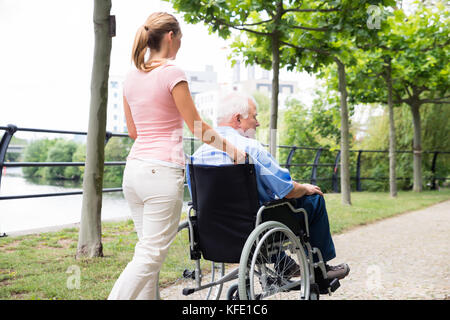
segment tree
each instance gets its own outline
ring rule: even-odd
[[[350,197],[350,182],[348,154],[348,121],[347,98],[345,79],[345,66],[342,61],[344,56],[350,54],[338,46],[329,46],[336,43],[337,33],[343,32],[347,38],[358,30],[360,40],[366,37],[366,32],[357,29],[362,25],[366,26],[367,14],[367,6],[371,3],[391,3],[395,1],[366,1],[355,3],[349,0],[315,1],[250,1],[246,2],[228,1],[206,1],[200,0],[192,1],[172,0],[175,9],[185,13],[184,18],[188,23],[197,23],[201,21],[209,25],[211,32],[217,32],[221,37],[226,38],[230,36],[232,30],[245,31],[247,36],[245,42],[237,38],[232,46],[235,54],[240,53],[246,58],[246,64],[256,63],[267,69],[272,68],[273,73],[270,127],[270,152],[276,156],[276,136],[278,109],[278,79],[280,67],[288,66],[291,70],[295,68],[310,71],[316,71],[324,65],[334,62],[338,65],[340,79],[342,132],[341,185],[343,203],[351,204]]]
[[[83,183],[83,193],[82,210],[78,244],[76,257],[96,257],[103,256],[101,237],[101,216],[104,162],[104,147],[106,135],[106,118],[108,91],[108,81],[110,61],[110,56],[112,44],[110,25],[111,21],[110,15],[111,5],[111,0],[95,0],[93,16],[95,39],[94,57],[91,82],[91,97],[87,143],[86,162]]]
[[[434,103],[439,104],[450,103],[450,96],[447,95],[450,82],[449,76],[450,70],[448,46],[450,42],[448,35],[450,32],[449,27],[450,23],[448,7],[443,4],[439,3],[435,12],[431,9],[421,6],[414,14],[407,16],[401,11],[395,11],[394,27],[393,32],[404,37],[401,48],[401,52],[395,62],[400,66],[402,78],[397,80],[401,85],[401,89],[395,90],[395,98],[398,103],[406,103],[410,107],[412,115],[414,132],[413,147],[414,155],[413,159],[414,177],[414,183],[413,190],[418,192],[422,191],[423,185],[422,172],[421,119],[420,110],[421,106],[427,103]]]
[[[375,5],[384,6],[394,5],[395,1],[356,1],[333,1],[334,6],[326,9],[326,15],[320,10],[309,16],[305,16],[306,10],[300,8],[294,11],[301,13],[294,17],[294,21],[298,23],[301,27],[295,27],[296,32],[293,36],[291,41],[282,43],[292,48],[290,64],[296,68],[310,72],[314,72],[332,63],[336,63],[338,80],[336,88],[340,95],[341,133],[341,195],[343,204],[351,204],[351,198],[350,194],[351,188],[350,182],[349,139],[349,113],[347,101],[348,94],[347,89],[346,66],[354,64],[355,60],[352,50],[355,43],[365,44],[371,42],[377,35],[377,31],[367,27],[369,9]],[[316,28],[302,26],[305,22],[311,24]]]
[[[49,162],[72,162],[72,157],[77,148],[77,144],[75,142],[58,139],[54,145],[50,148],[49,148],[46,161]],[[46,167],[44,173],[45,179],[66,179],[65,170],[71,167],[56,166],[54,167]]]
[[[27,146],[24,152],[24,162],[44,162],[47,160],[48,150],[55,144],[57,140],[44,139],[40,139],[32,142]],[[44,177],[45,167],[24,167],[23,172],[26,177]]]
[[[269,148],[272,155],[276,157],[276,137],[278,114],[279,71],[287,62],[284,57],[283,48],[283,42],[291,38],[290,32],[294,30],[292,24],[292,19],[291,15],[302,7],[304,1],[297,0],[286,2],[281,0],[273,1],[268,0],[239,2],[235,1],[211,1],[197,0],[193,1],[167,0],[172,2],[175,9],[180,12],[184,12],[184,19],[189,23],[197,23],[202,21],[209,26],[210,32],[217,32],[222,38],[229,38],[232,30],[243,31],[248,35],[248,44],[243,44],[241,40],[237,39],[232,46],[235,54],[243,54],[246,59],[246,65],[255,63],[266,69],[272,69],[272,87],[269,132]],[[319,1],[309,1],[308,4],[314,3],[312,7],[308,7],[304,12],[329,12],[338,9],[330,8],[328,3],[325,9]],[[310,30],[316,28],[304,27]],[[294,28],[301,28],[297,24]],[[333,3],[337,1],[327,1]]]
[[[393,107],[405,103],[410,107],[412,114],[414,133],[413,145],[414,155],[413,159],[414,191],[421,191],[423,187],[422,176],[422,153],[420,108],[423,104],[430,103],[444,104],[450,101],[448,94],[450,67],[447,47],[450,42],[448,37],[449,31],[449,12],[442,3],[437,4],[437,12],[418,3],[418,9],[412,14],[408,16],[401,10],[395,10],[392,16],[387,18],[387,27],[380,31],[377,41],[373,43],[366,55],[359,60],[359,67],[354,70],[351,82],[352,93],[350,98],[354,102],[379,102],[388,104],[391,116],[390,123],[391,141],[390,148],[391,171],[395,168],[394,146],[395,140],[393,113]],[[381,76],[385,84],[379,82],[377,76]],[[391,185],[396,177],[391,173]],[[361,47],[368,49],[366,45]]]
[[[282,126],[281,144],[285,145],[308,148],[298,150],[294,152],[291,161],[293,165],[289,170],[294,180],[305,182],[310,182],[312,169],[310,165],[317,154],[318,150],[309,148],[322,148],[320,158],[320,163],[334,163],[336,155],[336,149],[339,149],[340,135],[340,128],[339,130],[340,119],[338,105],[335,97],[327,95],[325,92],[319,91],[317,97],[310,108],[305,107],[301,102],[296,99],[289,99],[286,104],[281,120]],[[318,177],[330,180],[321,180],[321,189],[325,192],[332,191],[332,169],[328,166],[320,166],[316,168]],[[279,151],[284,159],[288,159],[288,154],[293,150],[284,148]]]
[[[388,105],[389,109],[390,121],[389,131],[390,135],[389,154],[390,164],[390,188],[391,196],[395,197],[397,193],[395,166],[395,130],[393,118],[392,79],[392,66],[391,62],[394,51],[390,48],[387,48],[387,44],[390,30],[388,23],[384,20],[381,24],[381,18],[386,21],[386,17],[391,13],[385,8],[375,7],[370,11],[374,12],[376,9],[379,14],[378,16],[377,35],[362,43],[358,40],[348,45],[352,52],[352,56],[356,59],[346,68],[346,75],[347,87],[349,91],[349,101],[351,105],[362,103],[369,103],[380,102]],[[342,81],[340,77],[331,75],[328,79],[331,87],[337,87]],[[380,15],[383,11],[383,16]]]
[[[435,175],[433,175],[432,169],[433,159],[436,154],[429,151],[450,151],[450,140],[446,138],[450,135],[450,124],[448,120],[450,117],[450,110],[449,105],[439,104],[425,104],[422,111],[423,117],[421,117],[422,137],[422,145],[424,150],[429,152],[424,153],[423,170],[424,178],[426,182],[431,184],[434,178],[443,177],[448,177],[450,170],[450,154],[438,154],[437,158]],[[366,137],[355,147],[359,149],[382,150],[387,150],[389,143],[389,137],[388,133],[389,121],[388,110],[385,108],[383,115],[370,117],[366,133]],[[388,170],[388,161],[386,161],[386,153],[364,153],[362,172],[362,176],[377,178],[380,180],[369,180],[365,182],[364,189],[371,191],[389,190],[384,179]],[[413,139],[412,114],[407,104],[394,108],[395,117],[396,137],[395,143],[399,151],[406,150],[411,150]],[[410,152],[407,153],[401,152],[397,154],[397,174],[399,178],[398,185],[398,190],[410,190],[413,186],[413,164],[412,160],[413,156]]]
[[[282,1],[249,1],[245,2],[229,1],[206,1],[200,0],[192,1],[172,0],[173,5],[176,10],[180,12],[184,12],[184,19],[189,23],[197,23],[202,21],[209,26],[211,32],[218,32],[219,36],[227,39],[231,34],[232,29],[251,33],[258,37],[260,41],[267,42],[270,46],[270,52],[272,52],[271,66],[273,70],[271,115],[270,120],[269,148],[271,153],[276,157],[276,136],[278,104],[278,79],[280,64],[279,41],[280,33],[279,26],[281,22],[282,12]],[[266,15],[267,19],[262,18]],[[267,62],[265,65],[267,69]]]
[[[83,178],[84,168],[83,166],[77,167],[79,166],[70,166],[65,168],[64,174],[67,180],[68,179],[75,180],[79,180]],[[78,144],[78,145],[75,151],[72,156],[72,162],[85,162],[86,160],[86,145],[84,144]]]

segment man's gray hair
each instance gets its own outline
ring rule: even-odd
[[[221,98],[217,107],[217,122],[218,124],[230,121],[234,114],[240,114],[244,119],[248,118],[249,110],[250,106],[249,99],[257,106],[255,99],[250,95],[243,93],[234,91],[225,95]]]

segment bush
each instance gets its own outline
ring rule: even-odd
[[[72,157],[74,153],[77,148],[77,144],[74,141],[58,140],[48,151],[47,158],[46,162],[72,162]],[[47,179],[67,179],[64,173],[68,167],[62,166],[57,167],[45,167],[45,173],[44,177]]]
[[[25,150],[24,155],[24,162],[73,162],[73,156],[78,149],[82,149],[82,145],[78,144],[74,142],[61,139],[40,139],[30,143]],[[81,170],[76,167],[63,166],[59,167],[24,167],[23,172],[25,176],[30,178],[35,177],[41,177],[47,180],[64,179],[79,179],[81,175],[75,173]],[[76,160],[78,161],[85,161],[84,160]]]
[[[80,166],[80,167],[71,166],[69,167],[65,167],[64,174],[65,178],[68,179],[75,180],[79,180],[83,178],[84,170],[84,166]],[[85,162],[86,156],[86,145],[84,144],[78,144],[77,148],[73,154],[72,157],[72,162]]]
[[[114,137],[113,136],[108,143],[105,148],[105,161],[126,161],[126,158],[128,155],[134,140]],[[104,183],[121,186],[122,184],[123,173],[125,166],[122,165],[118,166],[105,166],[104,171]]]
[[[56,143],[56,140],[42,139],[31,142],[24,151],[24,162],[45,162],[47,159],[48,150]],[[45,167],[24,167],[23,172],[26,177],[44,177],[45,171]]]

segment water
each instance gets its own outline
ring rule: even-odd
[[[7,200],[0,200],[0,233],[22,232],[28,230],[80,223],[82,200],[82,195],[71,195],[69,196],[62,196],[39,198]],[[6,174],[2,175],[0,194],[3,196],[8,195],[52,193],[74,191],[81,190],[81,183],[76,183],[68,181],[64,182],[59,181],[52,185],[43,184],[38,180],[33,180],[25,179],[22,174],[21,168],[8,168]],[[125,219],[131,218],[128,206],[122,192],[103,193],[102,210],[102,221]],[[183,209],[186,210],[186,202]]]

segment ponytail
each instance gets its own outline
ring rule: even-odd
[[[132,50],[132,59],[137,69],[147,72],[149,71],[146,65],[145,60],[145,56],[148,50],[148,31],[146,31],[144,26],[141,26],[138,30],[136,34]]]

